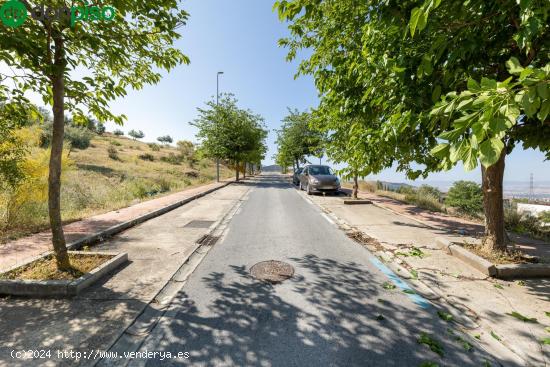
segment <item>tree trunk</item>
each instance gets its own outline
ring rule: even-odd
[[[295,162],[296,160],[296,166],[298,170],[300,168],[299,164],[299,161],[296,157]]]
[[[239,163],[237,160],[235,163],[236,177],[236,181],[239,181]]]
[[[243,162],[243,179],[246,179],[246,167],[247,163],[245,162]]]
[[[53,100],[53,124],[51,146],[51,152],[49,166],[48,193],[48,202],[49,216],[52,235],[52,244],[57,267],[60,271],[65,271],[71,269],[62,224],[60,201],[61,177],[63,145],[64,133],[64,71],[65,66],[64,53],[64,46],[62,36],[60,35],[54,39],[55,46],[54,65],[54,71],[51,77]]]
[[[354,181],[352,193],[352,197],[353,199],[357,199],[358,197],[358,176],[356,175],[355,174],[353,179]]]
[[[482,176],[483,202],[485,218],[485,235],[483,241],[484,250],[492,252],[501,252],[506,250],[506,246],[504,222],[503,195],[503,180],[505,164],[505,150],[504,148],[499,159],[494,165],[487,168],[481,166]]]

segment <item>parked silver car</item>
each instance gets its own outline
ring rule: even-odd
[[[340,189],[340,181],[329,166],[321,165],[307,165],[299,176],[299,185],[301,190],[305,190],[309,194],[324,192],[337,193]]]

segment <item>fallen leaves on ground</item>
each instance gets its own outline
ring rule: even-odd
[[[519,313],[515,311],[514,311],[510,313],[505,313],[508,315],[516,318],[524,322],[538,323],[536,318],[530,318]]]
[[[438,310],[437,313],[440,319],[447,321],[451,321],[453,320],[453,316],[449,313],[442,311]]]
[[[501,341],[502,340],[497,334],[492,331],[490,333],[492,337],[498,341]]]
[[[443,357],[444,353],[444,349],[442,345],[435,339],[430,336],[426,333],[422,332],[418,340],[418,343],[427,345],[430,349],[431,350],[436,353],[440,356]]]
[[[383,283],[382,286],[385,289],[392,290],[396,288],[396,286],[392,283],[387,281]]]

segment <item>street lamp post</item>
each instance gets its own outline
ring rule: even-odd
[[[217,83],[216,102],[217,107],[219,103],[219,76],[224,73],[222,71],[218,71],[220,72],[217,72]],[[219,158],[217,158],[216,161],[217,182],[220,182],[220,175]]]

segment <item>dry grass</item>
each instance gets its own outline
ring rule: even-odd
[[[65,171],[62,187],[62,217],[65,224],[84,218],[118,209],[144,201],[214,181],[216,174],[215,163],[207,159],[199,160],[192,165],[187,162],[176,164],[161,160],[180,153],[175,147],[161,145],[159,151],[154,151],[147,143],[107,134],[94,137],[89,148],[84,150],[73,149],[70,153],[70,160],[75,163]],[[47,202],[44,198],[23,203],[9,216],[0,216],[0,244],[34,233],[49,229],[47,206]],[[233,177],[233,171],[222,165],[220,169],[220,177],[225,178]],[[138,158],[145,153],[152,155],[154,160],[149,162]],[[113,150],[116,150],[117,159],[111,159]],[[5,211],[0,200],[0,213]],[[9,218],[5,222],[2,218]]]
[[[461,246],[467,249],[477,255],[495,264],[513,264],[532,263],[537,262],[537,258],[527,257],[522,251],[510,249],[505,252],[489,252],[484,250],[482,246],[468,243],[460,243]]]
[[[368,181],[360,180],[359,182],[358,180],[359,191],[368,192],[375,192],[377,187],[377,185],[375,181]],[[342,183],[342,187],[349,189],[353,189],[353,182],[346,181]]]
[[[114,256],[108,255],[86,254],[74,254],[70,253],[69,256],[72,268],[72,270],[67,272],[62,272],[57,270],[54,257],[51,255],[45,258],[37,260],[23,267],[18,268],[12,271],[0,275],[0,278],[15,280],[74,280],[89,272],[100,265],[111,259]]]

